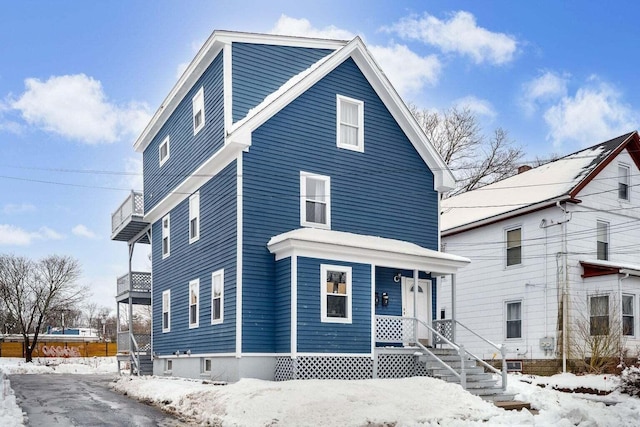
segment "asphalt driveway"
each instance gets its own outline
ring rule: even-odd
[[[151,426],[173,427],[189,425],[153,407],[112,391],[108,384],[115,378],[111,375],[102,375],[26,374],[24,375],[10,375],[9,379],[18,403],[27,416],[26,424],[32,426]]]

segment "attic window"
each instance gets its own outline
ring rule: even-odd
[[[630,170],[628,166],[620,164],[618,167],[618,199],[629,201]]]
[[[205,121],[204,96],[203,87],[201,87],[192,100],[193,110],[193,122],[194,136],[204,127]]]
[[[364,120],[363,115],[364,105],[363,101],[337,95],[337,147],[355,151],[364,152]]]

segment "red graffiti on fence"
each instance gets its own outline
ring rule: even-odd
[[[43,345],[41,348],[43,355],[47,357],[82,357],[77,347],[48,346]]]

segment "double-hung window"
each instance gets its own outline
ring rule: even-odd
[[[635,299],[633,295],[622,295],[622,307],[623,335],[628,336],[635,336],[634,326],[635,324],[634,308],[635,304]]]
[[[189,242],[190,244],[198,240],[199,240],[200,220],[199,222],[200,200],[200,196],[199,191],[190,196],[189,201]]]
[[[597,221],[597,260],[609,260],[609,223],[602,221]]]
[[[223,323],[224,309],[224,270],[218,270],[212,274],[212,289],[211,296],[212,294],[211,309],[211,324],[216,324]]]
[[[161,220],[162,232],[162,258],[167,258],[170,254],[170,215],[168,214]]]
[[[628,165],[618,164],[618,198],[622,200],[629,201],[630,197],[629,198],[630,176],[630,169]]]
[[[168,135],[162,142],[159,146],[159,165],[161,166],[169,159],[170,153],[170,147],[169,145],[170,139]]]
[[[591,296],[589,302],[590,313],[589,311],[590,319],[590,336],[605,335],[609,335],[609,296],[605,295],[603,296]]]
[[[162,332],[170,332],[170,290],[165,290],[162,294]]]
[[[362,101],[339,95],[337,95],[337,147],[362,152],[364,151],[364,104]]]
[[[300,174],[301,200],[300,208],[301,216],[301,225],[313,227],[330,229],[330,218],[331,214],[330,199],[330,177],[301,172]]]
[[[520,265],[522,262],[522,239],[521,228],[515,228],[506,231],[506,266]]]
[[[194,136],[204,127],[205,123],[204,95],[203,87],[201,87],[192,100],[193,111],[192,109],[193,124]]]
[[[199,279],[196,279],[189,282],[189,328],[195,328],[199,326]]]
[[[522,338],[522,303],[523,302],[519,301],[506,302],[506,339]]]
[[[321,321],[335,323],[352,323],[352,286],[351,279],[352,271],[351,267],[330,265],[321,265]]]

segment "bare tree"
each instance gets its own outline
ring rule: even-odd
[[[509,138],[507,131],[498,127],[490,138],[486,138],[482,133],[476,117],[468,108],[452,108],[443,112],[432,111],[424,109],[420,110],[415,105],[409,105],[410,109],[425,133],[428,140],[440,154],[444,161],[452,170],[458,182],[458,186],[449,196],[472,190],[497,181],[513,175],[517,172],[517,163],[524,155],[522,148]]]
[[[31,363],[33,351],[37,344],[42,325],[49,314],[58,310],[71,309],[85,297],[86,289],[76,284],[80,274],[80,264],[73,258],[55,255],[49,256],[38,261],[33,261],[27,258],[11,255],[0,255],[0,296],[4,301],[7,312],[16,320],[18,332],[22,334],[25,346],[25,360]]]

